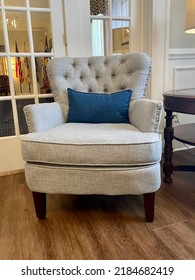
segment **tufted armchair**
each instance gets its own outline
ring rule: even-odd
[[[48,63],[47,71],[55,102],[44,104],[29,105],[24,108],[29,134],[23,136],[21,141],[23,158],[25,162],[25,174],[27,184],[33,194],[34,203],[37,217],[43,219],[46,214],[46,194],[50,193],[67,194],[136,195],[143,195],[145,214],[145,220],[150,223],[154,218],[154,212],[155,192],[159,189],[161,181],[160,170],[161,150],[161,137],[158,130],[162,109],[162,104],[157,101],[148,100],[144,98],[151,67],[151,60],[145,53],[132,53],[128,54],[102,57],[74,58],[67,57],[61,58],[55,58]],[[94,121],[70,121],[69,113],[73,106],[67,93],[70,89],[74,90],[74,98],[78,94],[93,97],[95,93],[98,99],[109,96],[121,96],[120,92],[127,90],[131,95],[127,110],[128,122],[116,121],[95,121],[101,114],[100,105]],[[77,113],[85,104],[81,103],[76,109]],[[91,105],[96,106],[96,100]],[[79,111],[78,118],[82,115]],[[118,106],[118,100],[115,105]]]

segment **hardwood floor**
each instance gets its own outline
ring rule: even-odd
[[[156,195],[155,219],[153,223],[145,223],[144,219],[143,196],[119,196],[115,197],[101,196],[84,196],[48,195],[47,204],[47,218],[43,220],[37,220],[34,210],[32,195],[25,184],[24,173],[0,177],[0,258],[9,260],[18,259],[92,259],[109,259],[113,260],[134,259],[148,260],[153,259],[159,260],[190,259],[195,260],[195,172],[173,172],[173,182],[169,184],[163,183]],[[195,150],[174,152],[174,162],[185,162],[191,163],[195,157]]]

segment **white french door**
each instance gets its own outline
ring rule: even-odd
[[[0,0],[0,174],[5,173],[9,171],[23,169],[24,165],[21,155],[20,142],[20,136],[28,132],[23,112],[23,107],[28,104],[47,102],[52,102],[52,97],[50,87],[47,77],[46,70],[47,62],[55,56],[66,56],[66,51],[64,41],[63,1],[49,0]]]
[[[90,0],[90,15],[91,23],[92,45],[92,55],[105,55],[113,53],[126,53],[130,51],[130,46],[131,14],[131,0]]]
[[[66,9],[65,11],[66,15],[67,42],[68,48],[68,56],[79,56],[102,55],[106,55],[120,53],[125,53],[131,51],[141,51],[143,46],[143,22],[144,4],[144,0],[69,0],[64,0]]]

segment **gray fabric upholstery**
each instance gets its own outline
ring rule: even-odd
[[[26,179],[28,185],[32,191],[39,191],[47,193],[82,194],[94,194],[117,195],[131,194],[136,195],[158,191],[160,184],[160,164],[158,163],[147,166],[121,167],[110,167],[105,168],[95,167],[86,167],[66,166],[66,168],[63,166],[49,165],[45,165],[26,163],[25,169]]]
[[[158,132],[160,121],[162,114],[162,102],[151,100],[144,99],[140,99],[140,100],[133,101],[130,105],[129,116],[132,126],[133,125],[139,129],[143,132]]]
[[[103,93],[108,93],[117,92],[126,89],[131,89],[133,92],[131,100],[143,98],[145,94],[145,91],[151,68],[151,59],[146,54],[134,53],[130,54],[119,55],[103,57],[75,58],[57,58],[49,62],[47,70],[51,85],[55,101],[61,104],[66,118],[68,110],[68,103],[67,88],[69,87],[77,91]]]
[[[29,135],[23,137],[22,146],[23,157],[25,161],[65,165],[115,166],[121,166],[125,165],[129,166],[140,165],[146,165],[158,162],[161,158],[161,137],[156,133],[144,133],[133,126],[129,124],[93,124],[71,123],[66,123],[48,131],[41,133],[32,133]]]
[[[64,123],[65,119],[63,114],[62,107],[56,102],[52,102],[54,103],[37,104],[29,105],[24,107],[24,111],[27,124],[29,132],[39,132],[51,129],[52,128]]]
[[[25,174],[28,187],[35,192],[82,194],[105,194],[109,195],[128,194],[142,194],[154,192],[160,187],[160,164],[162,148],[161,137],[158,131],[162,110],[161,102],[145,99],[145,91],[151,68],[151,60],[146,54],[140,53],[102,57],[76,58],[56,58],[50,61],[48,67],[48,74],[55,102],[50,104],[30,105],[25,107],[24,111],[30,133],[22,137],[22,154],[25,161]],[[109,93],[131,88],[133,93],[129,108],[130,124],[100,124],[66,123],[69,108],[67,92],[68,87],[78,91],[102,93]]]

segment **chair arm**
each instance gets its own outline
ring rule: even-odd
[[[51,102],[53,103],[44,103],[40,104],[26,105],[24,108],[24,112],[29,132],[39,132],[48,130],[65,122],[65,120],[62,109],[59,103],[55,102]]]
[[[133,101],[130,104],[130,109],[129,113],[130,123],[139,129],[144,132],[158,132],[160,122],[162,114],[162,110],[163,106],[162,103],[163,102],[146,99],[141,99]]]

